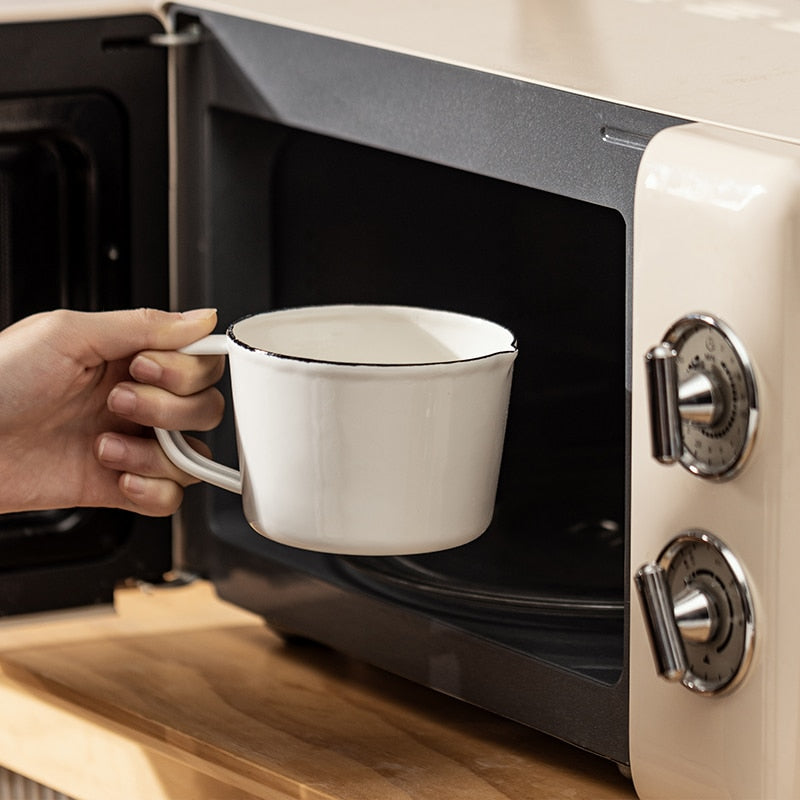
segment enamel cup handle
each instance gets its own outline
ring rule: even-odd
[[[156,437],[164,452],[173,464],[185,472],[202,481],[238,494],[242,494],[242,480],[240,471],[221,464],[198,453],[191,447],[180,432],[155,428]],[[214,334],[205,337],[181,349],[180,352],[192,355],[227,355],[227,335]]]

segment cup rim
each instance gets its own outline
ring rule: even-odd
[[[513,332],[505,326],[478,316],[452,311],[417,306],[390,304],[326,304],[288,307],[247,314],[229,324],[226,334],[233,343],[253,353],[259,353],[286,361],[347,367],[384,367],[396,369],[471,363],[490,359],[502,355],[516,355],[518,351],[517,339]],[[292,355],[254,346],[236,336],[234,329],[237,325],[249,319],[261,316],[287,314],[316,309],[323,310],[327,309],[392,310],[442,315],[460,318],[491,326],[507,334],[510,340],[507,347],[476,356],[421,362],[387,362],[341,361]]]

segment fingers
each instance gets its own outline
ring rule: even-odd
[[[95,454],[98,461],[107,468],[119,472],[118,489],[122,496],[121,501],[116,504],[127,509],[150,516],[166,516],[176,512],[183,498],[183,488],[197,481],[174,466],[164,454],[156,440],[124,435],[116,433],[104,433],[99,436],[95,444]],[[189,439],[191,445],[204,455],[210,455],[208,448],[200,441]]]
[[[119,417],[142,426],[182,430],[209,430],[219,425],[224,409],[224,398],[214,386],[224,371],[224,358],[216,356],[192,356],[161,348],[182,347],[212,329],[217,316],[211,311],[211,316],[201,313],[182,320],[166,320],[169,335],[151,338],[131,362],[129,372],[133,380],[116,383],[106,401],[108,409]],[[173,465],[162,451],[156,440],[117,433],[99,435],[95,448],[96,459],[105,467],[120,473],[117,483],[118,505],[145,515],[162,516],[172,514],[181,504],[184,487],[197,481]],[[209,454],[208,448],[200,442],[192,441],[192,446],[205,455]],[[161,316],[164,312],[150,312],[152,318]],[[175,328],[185,338],[175,339]],[[109,358],[113,355],[106,350],[105,356]]]
[[[60,341],[65,341],[75,350],[74,356],[91,366],[128,357],[143,350],[174,350],[186,346],[212,331],[216,323],[216,309],[198,309],[187,312],[168,312],[155,309],[135,309],[129,310],[87,313],[62,310],[48,313],[48,324],[57,327]]]
[[[177,484],[166,479],[146,478],[134,474],[124,473],[120,476],[118,484],[119,490],[124,499],[119,505],[127,510],[133,511],[148,516],[158,517],[171,515],[180,507],[183,497],[183,489]]]
[[[133,360],[129,369],[130,375],[138,382],[157,386],[179,396],[188,396],[203,390],[219,381],[225,370],[225,359],[221,356],[191,356],[172,351],[147,351],[138,354]]]
[[[73,335],[66,340],[77,342],[84,363],[91,365],[133,357],[129,370],[133,380],[118,383],[107,397],[107,408],[120,417],[139,425],[188,430],[208,430],[220,423],[225,403],[219,391],[211,387],[221,376],[224,369],[224,358],[189,356],[173,352],[212,332],[216,324],[216,310],[201,309],[181,314],[149,309],[86,314],[62,312],[56,321]],[[181,471],[168,460],[155,440],[117,433],[100,434],[95,444],[95,457],[104,467],[119,473],[117,506],[151,516],[164,516],[174,513],[182,502],[183,488],[196,480]],[[209,450],[196,440],[192,445],[205,454]]]
[[[157,478],[166,478],[183,486],[197,482],[196,479],[179,470],[166,456],[156,440],[117,433],[104,433],[98,437],[95,446],[96,457],[101,464],[116,471],[133,473],[144,477]],[[210,452],[207,446],[198,440],[187,437],[192,447],[203,455],[209,456]]]
[[[136,355],[130,366],[129,372],[137,382],[128,381],[117,384],[109,395],[107,406],[113,412],[140,425],[183,430],[209,430],[219,424],[224,410],[224,401],[220,392],[210,387],[221,378],[225,365],[224,357],[214,356],[192,356],[170,351],[147,351]]]
[[[121,417],[143,426],[179,430],[190,430],[201,431],[210,430],[218,425],[222,417],[224,409],[224,399],[221,393],[213,387],[182,397],[154,386],[132,382],[121,382],[115,386],[108,396],[107,403],[109,410]]]

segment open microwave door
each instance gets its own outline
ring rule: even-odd
[[[168,257],[167,52],[162,48],[146,45],[150,36],[164,32],[160,21],[148,15],[32,22],[5,19],[0,11],[0,46],[4,66],[0,71],[0,328],[35,312],[60,307],[89,310],[168,305]],[[109,509],[65,509],[0,516],[0,617],[111,602],[114,585],[127,578],[155,579],[171,567],[170,521],[148,519]]]

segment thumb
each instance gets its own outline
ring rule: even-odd
[[[111,361],[127,357],[143,350],[174,350],[185,346],[210,333],[216,325],[217,318],[216,309],[198,309],[186,312],[169,312],[156,309],[140,308],[141,309],[101,312],[77,312],[70,315],[71,335],[75,337],[73,341],[83,346],[85,356],[95,355],[98,361]]]

